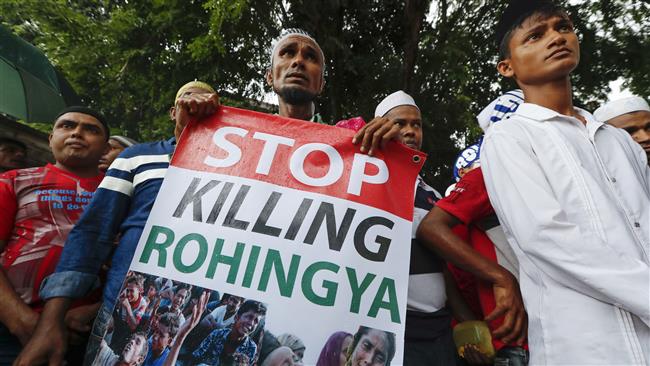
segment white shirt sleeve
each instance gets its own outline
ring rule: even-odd
[[[100,345],[100,349],[94,361],[93,362],[92,366],[112,366],[116,364],[119,360],[119,356],[115,354],[111,348],[107,344],[103,339]]]
[[[226,311],[226,305],[222,305],[214,309],[211,314],[214,320],[217,324],[217,328],[223,328],[224,326],[223,321],[224,323],[224,318]]]
[[[481,160],[484,177],[489,196],[501,222],[514,238],[518,247],[537,268],[561,284],[598,300],[618,306],[640,317],[646,324],[650,325],[650,310],[648,304],[650,296],[650,268],[642,261],[622,254],[612,249],[617,243],[607,243],[590,227],[569,221],[567,215],[556,198],[549,182],[527,142],[520,141],[509,132],[498,130],[489,132],[481,149]],[[525,264],[520,261],[521,268],[525,273]]]

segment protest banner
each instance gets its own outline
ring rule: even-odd
[[[116,324],[125,322],[121,305],[135,307],[148,300],[129,297],[129,288],[157,291],[160,302],[144,332],[153,334],[164,313],[179,314],[181,326],[175,344],[179,364],[272,364],[267,354],[278,346],[271,346],[273,337],[293,340],[297,360],[302,356],[303,365],[314,365],[332,333],[343,331],[353,335],[362,329],[350,348],[351,357],[361,357],[359,339],[372,338],[374,346],[371,357],[383,364],[401,365],[406,308],[415,182],[425,155],[394,142],[374,156],[363,154],[351,141],[354,131],[226,107],[222,107],[210,119],[188,125],[175,152],[131,264],[131,279],[126,281],[122,294],[128,301],[118,301],[114,317]],[[130,341],[135,330],[131,327],[110,342],[116,355]]]

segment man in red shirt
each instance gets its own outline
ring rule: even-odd
[[[0,364],[10,363],[18,354],[21,348],[29,339],[37,322],[42,304],[38,294],[41,281],[54,271],[68,234],[82,213],[103,177],[98,168],[99,159],[107,151],[108,127],[106,121],[99,113],[84,107],[69,107],[62,111],[56,118],[49,140],[55,163],[41,167],[13,170],[0,175]],[[66,317],[66,323],[74,333],[88,331],[97,306],[87,303],[70,311]]]
[[[456,160],[454,174],[458,181],[450,191],[448,196],[439,201],[423,220],[416,237],[435,250],[446,260],[467,271],[475,276],[480,304],[493,336],[493,344],[497,352],[496,357],[498,362],[506,362],[510,365],[527,365],[528,355],[525,349],[525,340],[527,333],[527,319],[517,279],[518,273],[518,263],[507,243],[489,199],[480,167],[480,143],[464,149]],[[490,104],[478,117],[481,127],[507,118],[513,112],[524,99],[517,90],[505,94]],[[469,228],[469,237],[467,241],[454,234],[451,229],[461,223]]]

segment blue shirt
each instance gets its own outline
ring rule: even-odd
[[[192,354],[194,361],[207,364],[212,366],[216,366],[220,365],[222,355],[228,335],[229,335],[232,329],[230,328],[225,328],[223,329],[215,330],[208,336]],[[243,342],[236,349],[233,355],[245,356],[249,365],[253,365],[254,360],[257,349],[256,344],[247,335]]]
[[[167,358],[170,351],[168,347],[166,347],[159,357],[155,358],[154,357],[152,351],[152,340],[153,339],[149,338],[148,343],[148,352],[144,362],[141,366],[162,366]]]
[[[55,272],[45,279],[41,287],[40,296],[45,300],[54,297],[80,298],[99,285],[98,273],[101,266],[108,258],[115,245],[116,238],[120,238],[112,258],[112,263],[104,290],[104,306],[110,309],[114,308],[120,290],[146,222],[160,188],[175,146],[175,138],[168,140],[132,146],[123,151],[110,167],[106,175],[76,226],[70,232]]]

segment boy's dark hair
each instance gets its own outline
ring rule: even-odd
[[[499,62],[510,57],[510,53],[509,44],[514,30],[521,27],[525,20],[532,16],[536,16],[544,20],[554,16],[568,17],[566,11],[561,7],[548,0],[512,0],[502,15],[500,20],[497,26],[495,38],[498,46],[499,54]]]
[[[67,113],[80,113],[88,115],[93,117],[98,120],[99,123],[104,127],[105,137],[106,141],[108,141],[110,134],[110,129],[108,121],[101,113],[91,108],[84,106],[68,106],[59,112],[59,113],[54,119],[54,123],[63,115]]]
[[[263,303],[257,301],[251,300],[246,300],[239,308],[237,312],[238,317],[245,313],[249,311],[252,311],[262,316],[266,315],[267,308],[266,307]]]
[[[157,311],[156,314],[160,317],[164,314],[169,313],[171,309],[170,306],[166,305],[164,306],[160,306]]]
[[[180,325],[180,320],[178,314],[173,314],[168,312],[159,317],[158,323],[167,327],[169,334],[171,338],[175,337],[179,329]]]
[[[135,274],[128,277],[127,276],[126,283],[127,285],[131,283],[135,283],[140,289],[143,289],[144,283],[144,277],[140,275]]]
[[[148,291],[149,287],[155,287],[153,288],[157,291],[156,292],[160,291],[160,283],[158,283],[154,277],[147,277],[145,281],[144,290],[147,291]]]
[[[231,298],[234,299],[238,299],[238,300],[240,303],[244,301],[244,298],[240,296],[232,295],[228,295],[227,299],[225,300],[227,301],[231,299]]]
[[[192,285],[184,283],[181,283],[177,285],[174,292],[175,293],[183,289],[186,289],[190,298],[192,290]]]

